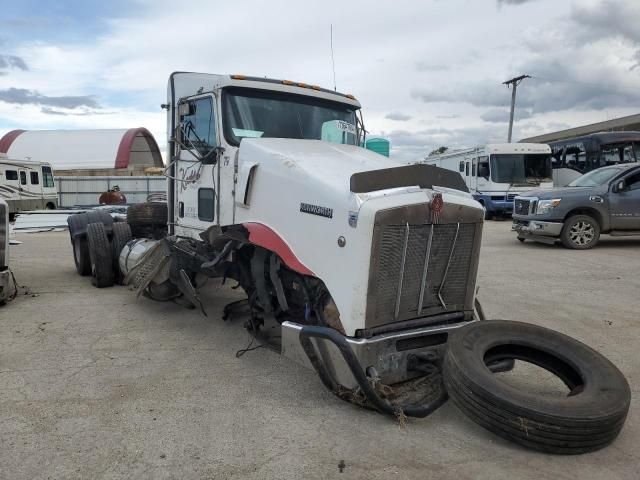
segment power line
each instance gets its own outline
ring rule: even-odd
[[[515,77],[502,83],[508,86],[513,85],[512,94],[511,105],[509,126],[508,135],[508,143],[511,143],[512,137],[512,132],[514,117],[514,113],[516,97],[516,93],[517,87],[523,80],[527,78],[532,78],[528,75],[520,75],[522,76]]]

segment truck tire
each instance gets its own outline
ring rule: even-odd
[[[78,236],[72,239],[72,243],[75,266],[78,274],[82,276],[87,276],[91,274],[91,264],[87,240],[86,237]]]
[[[111,287],[114,283],[113,258],[113,251],[106,232],[105,226],[101,223],[92,223],[87,226],[87,238],[91,263],[92,284],[98,288]]]
[[[122,284],[123,276],[121,272],[120,273],[119,260],[120,254],[125,246],[132,238],[132,234],[130,226],[124,222],[114,222],[112,228],[113,265],[114,279],[117,284]]]
[[[600,233],[600,225],[593,217],[586,215],[574,215],[565,220],[561,235],[561,240],[564,247],[571,249],[589,249],[596,245],[599,239]]]
[[[451,399],[470,419],[497,435],[531,449],[558,454],[578,454],[597,450],[611,443],[622,429],[630,404],[630,388],[622,373],[610,362],[596,351],[576,340],[558,332],[526,323],[496,320],[474,322],[457,330],[450,337],[443,367],[444,382]],[[553,397],[524,391],[508,385],[487,368],[487,364],[506,358],[520,359],[537,365],[560,377],[571,391],[566,397]]]

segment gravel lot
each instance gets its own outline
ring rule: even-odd
[[[96,290],[87,279],[75,275],[67,232],[17,235],[24,244],[11,247],[12,265],[19,284],[28,286],[33,295],[23,295],[0,310],[0,479],[203,478],[227,479],[312,478],[564,479],[628,479],[640,477],[640,417],[637,397],[640,380],[640,239],[604,238],[595,250],[580,252],[515,240],[507,220],[486,223],[479,281],[481,302],[490,318],[517,319],[550,327],[569,334],[601,351],[627,375],[634,396],[626,426],[612,446],[595,453],[573,457],[538,454],[501,440],[466,419],[450,402],[426,419],[410,421],[405,429],[389,418],[344,403],[326,391],[314,373],[261,348],[236,359],[235,352],[247,345],[247,335],[238,323],[221,322],[221,307],[240,296],[228,286],[209,285],[206,292],[208,318],[174,304],[138,299],[124,287]],[[559,387],[543,371],[518,365],[509,380],[528,388],[552,392]]]

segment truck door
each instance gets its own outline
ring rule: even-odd
[[[218,135],[216,117],[217,106],[215,96],[207,94],[183,99],[178,105],[178,132],[180,149],[176,166],[176,200],[175,213],[176,233],[194,237],[214,224],[219,224],[218,214],[219,208],[218,204],[217,177],[218,173],[217,158]]]
[[[622,179],[624,182],[624,188],[615,192],[612,191],[609,197],[609,202],[611,218],[611,229],[616,230],[640,230],[640,170],[639,169]],[[614,186],[618,185],[621,179],[614,181]]]

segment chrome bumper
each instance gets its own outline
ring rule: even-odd
[[[363,371],[379,378],[382,383],[387,385],[403,381],[420,375],[420,373],[408,369],[408,357],[412,354],[430,351],[441,357],[444,353],[449,332],[466,325],[470,321],[461,321],[456,323],[424,327],[416,329],[378,335],[371,338],[357,338],[341,336],[344,347],[351,350]],[[356,388],[358,382],[352,372],[352,367],[347,364],[343,354],[335,343],[322,338],[313,338],[311,341],[325,366],[337,383],[346,388]],[[309,328],[296,323],[286,321],[281,324],[282,346],[282,355],[310,369],[315,369],[301,343],[301,334],[304,328]]]
[[[523,220],[513,219],[512,230],[523,234],[556,237],[560,236],[564,224],[560,222],[549,222],[533,220]]]

